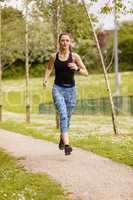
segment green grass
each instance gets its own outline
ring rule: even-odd
[[[73,141],[73,143],[75,146],[83,148],[83,149],[91,151],[97,154],[111,159],[118,162],[123,163],[128,165],[133,166],[133,136],[129,138],[130,137],[114,136],[104,136],[92,135],[85,139],[87,140],[81,139],[82,140]]]
[[[32,136],[39,139],[44,139],[45,141],[45,139],[49,141],[51,141],[51,140],[55,142],[58,140],[54,139],[52,135],[43,134],[41,131],[37,131],[36,128],[37,126],[38,128],[39,124],[35,124],[31,123],[32,124],[28,124],[25,122],[18,122],[12,121],[6,120],[8,121],[0,122],[0,128],[2,128],[10,131],[14,131],[14,132],[22,134],[28,136]]]
[[[4,109],[12,112],[20,112],[24,113],[25,111],[25,84],[25,80],[19,79],[21,80],[4,80],[3,86],[4,96]],[[82,99],[97,98],[104,97],[108,96],[107,90],[105,86],[105,82],[104,77],[102,74],[98,75],[90,75],[87,77],[80,76],[76,76],[77,90],[77,99]],[[52,76],[49,80],[48,88],[44,90],[42,86],[42,78],[33,78],[30,80],[31,94],[32,110],[33,114],[38,112],[38,107],[39,103],[46,102],[44,103],[51,102],[52,100],[51,90],[53,83],[54,76],[53,78]],[[123,96],[133,95],[133,82],[132,75],[133,77],[133,72],[125,72],[121,73],[121,83],[120,94]],[[114,94],[115,88],[115,79],[114,74],[109,74],[111,85],[112,91]]]
[[[67,194],[62,188],[60,184],[58,184],[47,175],[43,173],[32,173],[25,170],[19,165],[17,164],[19,160],[12,157],[7,154],[7,153],[0,149],[0,200],[17,200],[15,199],[24,200],[34,200],[32,199],[39,200],[63,200],[70,199]]]
[[[111,159],[128,165],[133,166],[133,134],[128,135],[126,134],[122,134],[118,136],[114,136],[110,134],[102,134],[100,135],[93,133],[84,134],[80,134],[80,130],[79,128],[77,132],[76,129],[72,128],[70,132],[70,139],[71,143],[75,146],[80,147],[86,150],[91,151],[99,155],[107,157]],[[39,130],[35,129],[40,125],[38,124],[32,123],[29,125],[24,122],[18,122],[20,123],[13,121],[5,121],[0,124],[0,127],[5,129],[26,135],[32,136],[36,138],[42,139],[55,142],[56,143],[58,142],[59,134],[58,130],[57,130],[52,126],[48,129],[45,125],[45,129]],[[89,130],[85,129],[86,133]],[[132,130],[133,132],[133,128],[132,126]]]

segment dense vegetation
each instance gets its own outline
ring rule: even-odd
[[[47,2],[43,3],[45,1],[39,0],[41,1],[33,1],[33,5],[30,10],[28,23],[29,25],[29,50],[30,72],[31,76],[41,76],[48,60],[50,54],[55,51],[54,48],[54,37],[53,14],[53,9],[52,4]],[[2,54],[3,76],[7,78],[13,77],[15,78],[24,76],[25,72],[25,17],[21,11],[11,7],[3,7],[2,10]],[[102,71],[100,61],[93,36],[92,31],[85,12],[82,5],[79,1],[76,0],[72,1],[62,1],[65,3],[62,4],[60,16],[60,31],[66,31],[71,32],[74,39],[74,51],[80,54],[83,60],[90,72],[94,73],[98,73]],[[119,29],[119,51],[120,71],[133,70],[133,27],[133,22],[120,24]],[[113,48],[113,31],[109,32],[105,31],[97,30],[99,41],[107,64],[110,62],[112,54]],[[97,19],[93,17],[93,21],[97,22]],[[112,67],[110,71],[113,71],[113,65]]]
[[[129,22],[127,23],[128,22],[121,24],[119,31],[119,54],[121,71],[130,70],[130,71],[133,70],[133,22]]]

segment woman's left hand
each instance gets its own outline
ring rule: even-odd
[[[78,66],[74,63],[69,63],[68,66],[70,69],[77,71],[78,70]]]

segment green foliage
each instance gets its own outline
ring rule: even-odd
[[[21,12],[11,7],[6,7],[2,9],[2,63],[4,68],[3,69],[3,77],[9,78],[11,77],[16,78],[21,77],[24,75],[25,71],[25,21]],[[34,65],[37,63],[45,63],[49,58],[49,56],[53,50],[54,47],[53,40],[51,32],[50,24],[46,22],[37,20],[35,15],[33,22],[29,22],[29,60],[31,67],[31,75],[40,76],[42,75],[42,71],[39,69],[43,69],[38,65]]]
[[[11,7],[7,7],[2,9],[2,48],[2,62],[3,66],[9,66],[14,63],[17,59],[21,59],[23,61],[25,60],[24,53],[24,44],[25,46],[24,40],[24,36],[25,32],[23,15],[22,15],[21,11],[19,11]]]
[[[119,32],[119,51],[120,49],[119,58],[121,69],[121,71],[132,70],[133,70],[133,22],[125,22],[127,23],[123,23],[120,25]]]
[[[79,1],[75,0],[76,1],[71,1],[67,3],[65,3],[62,9],[61,22],[62,20],[62,27],[61,29],[66,32],[70,32],[72,35],[74,39],[74,51],[75,51],[80,54],[82,58],[88,69],[89,69],[89,66],[93,66],[93,70],[94,70],[96,65],[97,67],[97,72],[99,69],[101,67],[96,64],[99,63],[98,53],[96,47],[93,34],[92,31],[89,21],[83,6]],[[95,22],[96,20],[92,15],[92,17]]]
[[[30,20],[28,20],[29,34],[29,56],[30,68],[31,76],[42,76],[43,70],[43,65],[45,67],[51,53],[55,51],[54,37],[53,12],[54,8],[52,3],[48,1],[38,0],[32,0],[32,5],[29,14]],[[74,44],[73,51],[79,53],[85,64],[90,73],[97,73],[102,72],[101,64],[100,60],[91,28],[87,17],[81,2],[77,0],[67,0],[61,2],[61,9],[59,23],[60,21],[60,29],[63,31],[67,31],[71,33],[74,39]],[[25,72],[25,19],[21,11],[11,7],[2,8],[2,65],[4,66],[3,71],[3,77],[7,78],[14,77],[12,78],[20,77],[24,76]],[[120,71],[133,70],[132,51],[132,47],[133,33],[132,24],[127,23],[120,26],[119,35]],[[111,59],[113,48],[113,33],[111,33],[109,38],[106,42],[106,46],[103,52],[106,64],[108,65]],[[125,6],[122,4],[121,0],[117,0],[117,6],[120,10]],[[103,12],[108,13],[111,8],[105,4],[103,8]],[[92,16],[93,22],[98,20]],[[92,3],[97,3],[97,0],[92,0]],[[97,30],[98,34],[101,30]],[[60,3],[60,0],[57,1]]]
[[[114,8],[115,8],[116,14],[119,19],[119,16],[122,14],[132,13],[132,2],[130,1],[125,1],[125,2],[122,0],[113,0],[115,1],[110,2],[112,1],[106,1],[100,9],[101,13],[106,14],[112,13],[114,12]],[[98,2],[98,0],[90,0],[91,4],[92,5],[96,5]]]
[[[133,70],[133,34],[132,36],[127,38],[128,37],[123,38],[119,43],[119,48],[121,51],[119,58],[120,56],[120,63],[125,64],[127,66],[126,69],[127,70]]]
[[[133,23],[132,21],[130,22],[124,22],[119,25],[118,30],[118,44],[119,62],[119,69],[121,72],[124,71],[132,71],[133,69]],[[108,64],[110,62],[113,51],[114,45],[114,33],[113,31],[109,31],[110,36],[109,37],[108,41],[106,42],[106,46],[103,52],[103,54],[105,54],[104,58]],[[114,71],[114,67],[109,71]]]
[[[19,64],[17,64],[17,62],[11,65],[8,65],[7,69],[5,65],[4,69],[3,78],[12,79],[12,78],[16,79],[21,78],[25,76],[25,70],[24,63],[21,63],[21,65],[18,61]]]
[[[113,8],[110,8],[108,4],[105,4],[101,9],[101,13],[106,14],[111,13],[112,9]]]
[[[42,77],[43,75],[44,70],[45,66],[44,64],[40,64],[34,63],[30,69],[30,77]]]
[[[40,69],[34,64],[40,63],[44,63],[48,61],[50,55],[54,50],[54,35],[52,32],[52,28],[53,24],[52,23],[53,11],[52,4],[47,2],[45,5],[43,1],[33,1],[34,5],[31,10],[30,15],[32,19],[29,23],[29,59],[31,66],[31,70],[32,74],[37,76],[41,75]],[[66,31],[71,32],[75,41],[75,46],[73,50],[80,54],[87,67],[91,66],[93,70],[99,61],[95,44],[92,32],[82,5],[78,1],[74,1],[63,5],[61,15],[61,27],[62,31]],[[21,60],[21,62],[25,62],[25,30],[25,22],[21,12],[13,8],[4,8],[3,11],[3,25],[2,23],[3,29],[3,65],[7,67],[4,69],[6,69],[4,77],[11,77],[14,71],[14,77],[17,75],[16,72],[19,73],[18,76],[22,75],[24,71],[15,69],[13,69],[18,67],[17,60]],[[5,30],[6,34],[4,35]],[[39,10],[38,12],[37,7]]]

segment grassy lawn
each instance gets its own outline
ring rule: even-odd
[[[4,109],[12,112],[16,112],[20,113],[21,112],[25,112],[25,105],[24,101],[25,97],[25,80],[19,79],[21,80],[5,80],[3,84],[4,98]],[[105,86],[104,76],[102,74],[100,75],[90,75],[87,77],[80,76],[76,76],[77,88],[77,99],[83,99],[96,98],[105,97],[109,94],[107,94],[107,90]],[[54,77],[49,78],[49,84],[47,89],[44,90],[42,86],[42,78],[32,78],[30,81],[31,94],[32,110],[33,114],[38,112],[38,107],[39,103],[46,102],[44,103],[50,102],[52,101],[51,90],[53,82]],[[132,75],[133,77],[133,72],[123,72],[125,73],[121,73],[121,85],[120,92],[122,96],[124,96],[133,95],[133,89],[132,84],[133,86],[133,82]],[[115,90],[114,84],[115,82],[114,78],[115,80],[114,74],[109,74],[111,85],[112,90],[113,94]]]
[[[119,117],[119,126],[120,136],[114,136],[112,129],[111,121],[110,117],[104,116],[96,116],[98,117],[90,116],[74,116],[72,121],[72,125],[70,131],[70,140],[72,145],[91,151],[95,153],[112,159],[121,163],[124,163],[128,165],[133,166],[133,125],[131,117]],[[0,123],[0,127],[5,129],[26,135],[32,136],[36,138],[52,141],[58,144],[59,132],[55,127],[54,116],[50,115],[48,120],[44,118],[44,122],[39,122],[39,119],[36,119],[36,123],[27,124],[24,122],[7,121]],[[78,123],[82,120],[82,123]]]
[[[25,170],[19,165],[17,163],[19,159],[15,159],[7,154],[7,153],[0,149],[0,200],[51,200],[66,200],[70,199],[67,194],[62,188],[61,185],[58,184],[44,173],[31,173]]]

